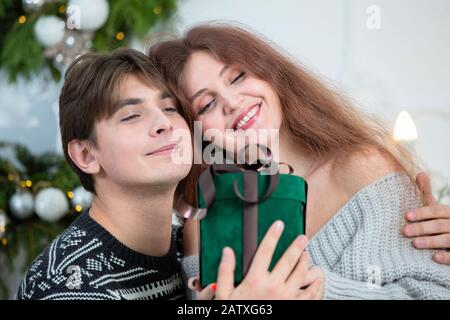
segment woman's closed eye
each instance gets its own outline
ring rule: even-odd
[[[240,72],[239,75],[234,78],[231,82],[231,84],[233,84],[239,81],[244,78],[245,74],[245,72]]]
[[[202,107],[198,113],[198,115],[201,115],[211,110],[215,107],[216,103],[216,98],[211,99],[206,105]]]
[[[200,116],[209,111],[213,110],[217,103],[217,99],[215,98],[213,98],[205,105],[201,108],[197,114],[197,116]],[[232,80],[230,84],[232,85],[242,80],[245,76],[245,72],[242,71]]]

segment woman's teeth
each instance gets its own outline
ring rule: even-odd
[[[234,130],[238,130],[239,129],[246,124],[247,124],[248,121],[255,116],[257,112],[260,105],[256,105],[255,107],[251,108],[247,114],[240,120],[236,126],[236,129]]]

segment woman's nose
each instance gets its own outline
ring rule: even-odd
[[[239,95],[231,93],[224,99],[224,105],[223,109],[225,114],[231,114],[240,109],[242,106],[243,97]]]

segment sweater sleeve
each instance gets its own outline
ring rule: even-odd
[[[323,299],[328,300],[349,299],[366,300],[384,300],[388,299],[392,300],[429,299],[450,299],[450,294],[449,289],[436,283],[436,282],[405,277],[396,282],[379,285],[370,281],[365,282],[357,281],[343,277],[336,273],[325,270],[325,286]]]
[[[311,240],[308,249],[312,257],[313,264],[319,265],[324,270],[325,280],[324,299],[450,299],[450,266],[437,264],[432,260],[433,250],[419,250],[413,247],[411,241],[402,235],[401,230],[405,223],[404,214],[411,209],[421,206],[420,194],[414,185],[405,174],[393,173],[384,177],[357,193]]]
[[[191,256],[184,257],[181,262],[182,270],[182,277],[185,284],[187,298],[190,300],[197,300],[198,296],[197,292],[193,290],[188,287],[188,282],[190,278],[199,277],[199,256],[195,255],[189,255]]]

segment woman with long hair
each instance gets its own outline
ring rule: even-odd
[[[450,266],[437,264],[432,259],[434,250],[416,250],[401,233],[405,213],[423,205],[420,193],[414,180],[418,168],[414,159],[407,150],[393,141],[388,131],[375,119],[362,114],[346,99],[312,73],[259,37],[240,27],[222,24],[205,24],[191,28],[180,38],[155,42],[148,51],[149,57],[162,72],[169,87],[189,114],[191,121],[201,121],[203,133],[212,128],[223,133],[222,142],[215,138],[214,143],[223,146],[235,146],[239,137],[249,131],[278,130],[277,139],[268,141],[274,151],[276,159],[291,165],[295,174],[304,178],[308,183],[306,234],[310,240],[307,249],[314,265],[320,266],[325,285],[320,289],[319,298],[366,298],[370,299],[391,298],[450,298]],[[193,189],[184,197],[192,199]],[[217,291],[220,297],[220,282]]]

